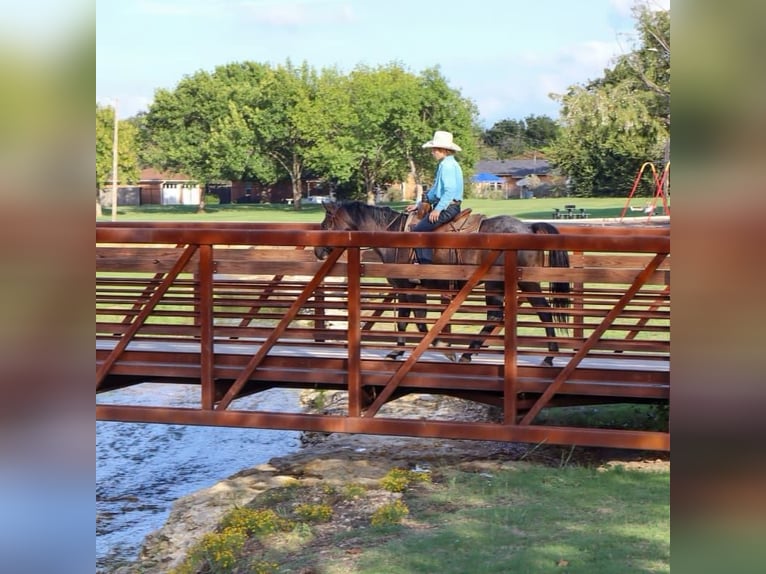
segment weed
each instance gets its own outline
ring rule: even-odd
[[[295,510],[296,514],[302,519],[308,522],[326,522],[331,519],[333,512],[332,508],[326,504],[300,504]]]
[[[344,487],[343,492],[343,496],[347,499],[356,499],[362,497],[366,493],[367,489],[364,485],[357,483],[349,483]]]

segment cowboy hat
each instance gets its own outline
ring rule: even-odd
[[[435,131],[434,134],[433,139],[427,142],[422,145],[423,148],[438,148],[456,151],[461,151],[462,148],[453,142],[453,134],[445,131]]]

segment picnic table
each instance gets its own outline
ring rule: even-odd
[[[564,206],[564,211],[558,208],[554,208],[552,218],[555,219],[565,219],[588,218],[589,215],[585,209],[586,208],[581,208],[577,209],[575,204],[568,204]]]

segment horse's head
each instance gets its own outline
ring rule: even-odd
[[[325,216],[319,227],[323,230],[347,231],[356,229],[342,204],[330,202],[323,202],[323,206],[325,210]],[[326,246],[318,246],[314,248],[314,252],[317,259],[322,260],[326,258],[332,249]]]

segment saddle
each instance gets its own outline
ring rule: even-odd
[[[472,214],[472,208],[465,208],[457,216],[448,222],[437,227],[431,232],[460,232],[469,233],[478,231],[481,223],[485,218],[482,214]],[[406,229],[410,230],[422,219],[428,215],[432,208],[431,204],[424,200],[416,214],[410,216],[405,225]]]
[[[447,232],[460,233],[473,233],[478,231],[482,222],[486,217],[481,214],[473,214],[471,208],[465,208],[456,217],[434,229],[431,233],[443,233]],[[436,251],[448,252],[447,262],[461,264],[459,250],[451,249],[436,249],[434,255],[434,260],[437,260]],[[424,214],[418,213],[407,222],[405,228],[410,230],[425,216],[430,209],[426,209]],[[410,262],[413,257],[413,251],[410,249]]]

